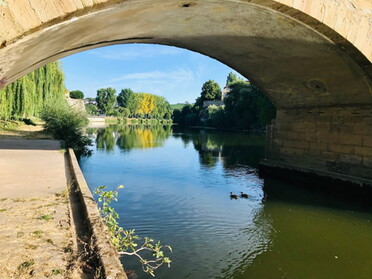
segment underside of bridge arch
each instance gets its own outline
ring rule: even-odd
[[[44,1],[38,5],[26,0],[0,0],[1,23],[0,30],[0,85],[4,86],[36,68],[59,58],[89,49],[115,44],[130,43],[153,43],[181,47],[210,56],[232,67],[253,82],[271,99],[278,109],[278,117],[268,131],[268,159],[288,165],[299,165],[304,168],[372,179],[372,74],[370,56],[366,57],[354,46],[330,28],[305,13],[274,1],[221,0],[192,0],[188,1],[170,0],[62,0]],[[363,36],[372,35],[367,32]]]

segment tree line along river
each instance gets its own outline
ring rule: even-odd
[[[112,204],[121,217],[120,224],[127,229],[135,229],[140,236],[148,236],[173,247],[171,268],[163,267],[156,273],[157,278],[168,279],[236,279],[269,278],[314,279],[349,278],[372,279],[372,210],[361,205],[310,191],[294,185],[289,185],[270,179],[258,177],[258,164],[264,153],[264,136],[201,130],[185,130],[169,126],[108,126],[104,128],[91,128],[87,131],[94,141],[93,155],[79,159],[81,167],[91,190],[103,184],[112,190],[122,183],[125,187],[119,194],[119,202]],[[132,269],[139,279],[152,277],[142,272],[140,264],[133,258],[123,256],[122,261],[127,271]],[[248,199],[230,199],[230,192],[237,194],[243,192],[249,195]]]

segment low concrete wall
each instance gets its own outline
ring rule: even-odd
[[[89,116],[88,118],[89,122],[103,122],[104,124],[105,120],[105,117],[99,117]]]
[[[119,259],[119,255],[117,251],[110,241],[110,234],[101,217],[94,199],[89,189],[78,163],[75,155],[72,149],[69,149],[67,155],[71,171],[71,175],[77,188],[77,191],[80,198],[87,224],[91,231],[98,257],[103,272],[102,277],[109,279],[128,279],[121,264]]]

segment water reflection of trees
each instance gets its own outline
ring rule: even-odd
[[[225,170],[233,169],[237,166],[247,166],[253,168],[258,168],[259,162],[264,153],[264,136],[253,136],[245,134],[233,133],[227,133],[212,131],[195,130],[186,132],[173,127],[173,138],[181,138],[186,148],[191,142],[199,155],[200,163],[206,168],[214,168],[220,160]],[[129,151],[132,149],[143,149],[163,146],[165,141],[172,133],[172,127],[159,125],[158,126],[136,125],[112,125],[104,128],[93,128],[87,129],[87,133],[95,138],[96,145],[97,149],[109,151],[113,150],[116,146],[125,151]]]
[[[258,169],[259,161],[263,156],[264,152],[264,136],[253,136],[245,134],[213,132],[202,131],[194,132],[189,131],[185,133],[178,133],[173,135],[174,137],[181,138],[186,147],[191,141],[193,144],[195,149],[199,154],[200,163],[207,168],[213,168],[220,159],[225,169],[234,169],[237,165],[248,166]]]
[[[164,142],[171,134],[171,126],[156,126],[134,125],[112,125],[104,128],[88,129],[87,134],[95,138],[96,145],[96,149],[110,151],[114,149],[115,145],[124,151],[129,151],[134,148],[139,149],[153,148],[163,146]]]
[[[163,146],[165,141],[171,134],[171,126],[131,126],[120,126],[120,129],[118,129],[118,136],[116,144],[121,149],[125,151],[129,151],[134,148],[141,149],[151,148]]]

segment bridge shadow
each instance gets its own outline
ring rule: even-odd
[[[0,150],[61,150],[61,142],[56,140],[50,140],[42,139],[44,140],[36,139],[38,140],[32,139],[19,139],[15,137],[13,139],[9,138],[3,139],[0,138]],[[34,159],[37,160],[37,158]]]
[[[372,188],[368,191],[363,191],[364,195],[363,195],[357,191],[353,191],[353,187],[343,185],[343,183],[335,184],[325,184],[315,180],[308,181],[308,183],[298,180],[296,183],[286,180],[271,178],[264,178],[264,182],[263,191],[264,189],[265,202],[272,202],[287,203],[320,207],[325,207],[334,209],[365,212],[371,212],[372,208],[371,199]]]

